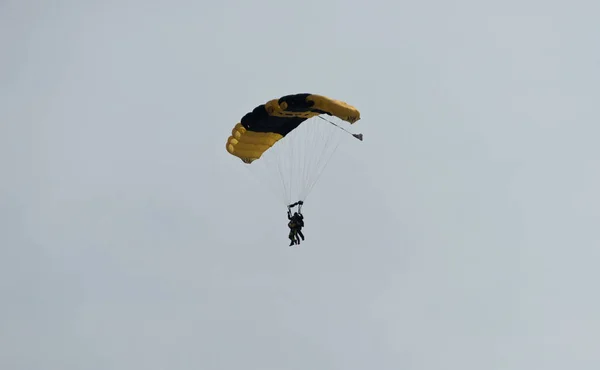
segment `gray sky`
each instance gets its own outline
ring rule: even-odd
[[[474,1],[401,3],[390,1],[344,2],[218,1],[76,1],[46,2],[5,0],[0,3],[0,171],[0,368],[9,370],[314,369],[509,370],[600,369],[600,302],[597,285],[600,238],[597,227],[600,183],[598,137],[599,66],[597,7],[592,1],[509,1],[491,5]],[[224,150],[232,127],[246,111],[269,99],[294,92],[313,92],[344,100],[360,108],[365,142],[345,139],[305,206],[307,240],[298,248],[288,248],[285,212],[275,195],[262,191],[240,162]]]

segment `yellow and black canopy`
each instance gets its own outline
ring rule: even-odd
[[[284,96],[278,99],[274,99],[258,106],[243,116],[239,123],[235,125],[230,136],[227,141],[226,148],[229,153],[239,158],[245,163],[250,163],[260,158],[263,153],[309,118],[324,114],[336,117],[352,124],[360,119],[360,112],[354,107],[344,102],[315,94],[302,93]]]

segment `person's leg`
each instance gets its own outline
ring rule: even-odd
[[[297,232],[303,241],[305,240],[305,238],[301,230],[302,229],[298,229],[298,230]]]

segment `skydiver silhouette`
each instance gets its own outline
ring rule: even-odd
[[[290,246],[300,244],[300,237],[303,242],[305,238],[301,230],[304,225],[303,216],[300,208],[304,202],[300,201],[295,203],[288,206],[288,220],[289,218],[288,227],[290,228],[290,232],[288,236],[291,241]],[[292,215],[291,210],[292,206],[293,207],[299,204],[299,210]]]

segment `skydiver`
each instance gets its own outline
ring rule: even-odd
[[[296,211],[292,217],[296,226],[296,231],[297,233],[301,238],[303,242],[305,240],[304,236],[302,232],[302,228],[304,227],[303,215]]]
[[[300,240],[298,237],[299,235],[304,242],[305,238],[301,230],[304,225],[303,216],[300,209],[292,215],[291,212],[291,207],[298,205],[302,206],[303,202],[301,201],[288,206],[288,219],[291,221],[287,224],[290,228],[290,232],[289,237],[292,241],[290,246],[296,244],[300,244]]]
[[[290,229],[288,236],[291,242],[290,241],[290,246],[297,245],[295,244],[300,244],[300,239],[299,241],[297,230],[297,226],[294,221],[289,221],[288,225]]]

